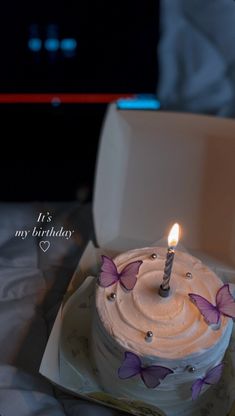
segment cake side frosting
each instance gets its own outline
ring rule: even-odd
[[[92,355],[100,377],[101,382],[105,390],[116,395],[143,400],[158,406],[171,415],[176,414],[191,414],[193,408],[197,407],[198,403],[192,403],[191,394],[191,385],[197,378],[204,377],[206,372],[221,362],[229,342],[233,324],[232,320],[222,315],[220,328],[215,330],[207,324],[199,311],[189,298],[188,293],[198,293],[214,304],[217,291],[223,284],[221,280],[198,259],[180,251],[176,252],[170,284],[171,288],[171,294],[169,298],[161,298],[158,294],[158,290],[161,283],[165,260],[166,249],[157,247],[133,250],[118,256],[114,260],[119,272],[129,263],[138,260],[143,260],[137,278],[137,282],[133,290],[129,292],[124,291],[119,283],[106,288],[97,287],[96,296],[96,309],[93,322],[92,343]],[[140,357],[144,365],[161,365],[171,369],[175,372],[166,377],[156,389],[148,389],[139,377],[123,380],[118,379],[118,369],[122,362],[125,351],[132,351]],[[153,331],[152,342],[145,342],[146,331]],[[110,301],[110,293],[116,293],[115,301]],[[187,271],[193,275],[191,279],[186,277]],[[152,253],[157,253],[157,259],[152,258]]]
[[[200,355],[194,356],[188,356],[187,358],[166,360],[167,359],[158,359],[153,356],[140,357],[145,365],[161,365],[172,369],[174,373],[166,377],[156,389],[148,389],[139,377],[134,377],[127,380],[120,380],[118,376],[118,369],[123,360],[124,350],[106,331],[97,314],[93,322],[92,351],[93,358],[100,382],[104,390],[120,398],[123,397],[133,400],[139,400],[157,406],[171,416],[176,415],[193,415],[202,404],[203,398],[195,402],[192,402],[191,391],[192,384],[197,378],[202,377],[206,374],[207,370],[212,368],[221,362],[230,339],[233,324],[231,319],[224,335],[217,344],[217,345]],[[191,371],[192,367],[196,371]]]

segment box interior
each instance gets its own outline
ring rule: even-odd
[[[181,243],[190,251],[201,251],[227,264],[234,265],[235,261],[233,254],[235,247],[235,194],[234,190],[235,178],[235,121],[207,116],[166,112],[136,111],[119,111],[113,103],[110,107],[105,120],[101,137],[96,175],[93,210],[95,228],[98,245],[103,248],[119,251],[146,245],[150,245],[167,235],[171,225],[175,222],[179,222],[181,226]]]

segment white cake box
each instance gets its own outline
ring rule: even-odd
[[[226,281],[235,282],[235,121],[207,116],[177,113],[148,111],[119,111],[113,103],[108,110],[101,135],[95,181],[93,208],[93,214],[98,250],[90,241],[83,255],[66,294],[65,299],[69,297],[88,275],[96,274],[100,253],[124,251],[128,249],[153,245],[157,241],[165,237],[171,225],[175,222],[179,222],[181,226],[181,242],[188,251],[204,260]],[[67,383],[72,377],[65,368],[61,373],[61,363],[59,359],[59,349],[62,321],[60,308],[41,363],[40,373],[59,386],[79,395],[73,386]]]

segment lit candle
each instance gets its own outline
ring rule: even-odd
[[[162,283],[160,287],[159,292],[160,296],[164,297],[168,297],[169,296],[170,288],[170,284],[169,286],[170,279],[173,263],[175,253],[174,248],[177,246],[179,237],[179,226],[176,222],[171,229],[169,234],[168,237],[168,247],[165,265],[163,279]]]

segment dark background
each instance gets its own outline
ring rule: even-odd
[[[76,0],[56,1],[26,1],[10,0],[2,6],[0,18],[0,93],[115,93],[126,94],[155,93],[158,75],[157,62],[157,44],[159,36],[159,5],[157,1],[147,0],[110,1],[106,0],[80,1]],[[1,201],[48,200],[91,200],[96,154],[100,130],[106,109],[104,104],[4,104],[0,105],[0,115],[1,131],[5,133],[2,139],[9,147],[9,151],[3,153],[0,161],[1,187],[0,197]],[[76,50],[68,56],[59,49],[54,52],[45,50],[45,40],[53,36],[60,41],[64,38],[74,38],[78,44]],[[41,38],[42,48],[37,52],[32,52],[28,46],[29,38],[35,36]],[[13,142],[17,143],[17,155],[11,157],[11,147]],[[31,153],[31,157],[25,154],[25,145],[28,140]],[[50,180],[42,180],[42,176]]]

